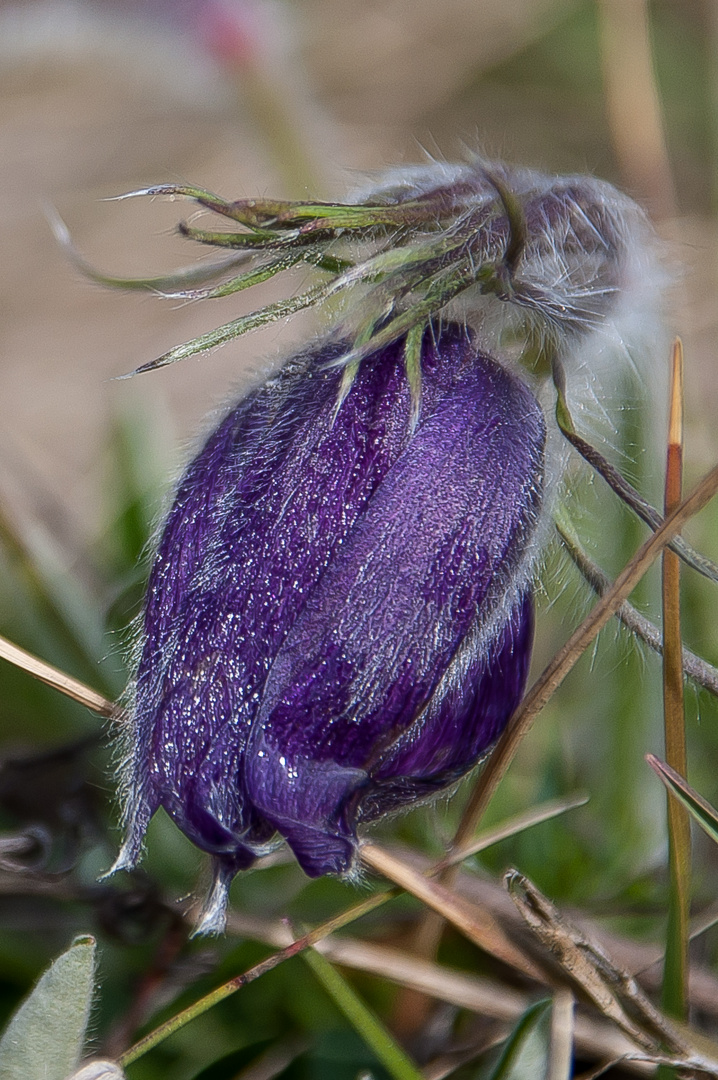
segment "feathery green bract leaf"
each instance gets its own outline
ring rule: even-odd
[[[225,263],[202,269],[189,269],[163,277],[135,279],[114,278],[94,271],[74,249],[64,225],[58,219],[53,226],[59,240],[80,270],[102,284],[133,289],[148,288],[185,300],[220,298],[263,282],[303,261],[333,276],[333,281],[298,297],[265,307],[172,349],[130,374],[152,370],[214,348],[250,330],[317,304],[358,284],[374,286],[364,296],[363,306],[374,328],[371,335],[356,341],[352,351],[336,363],[355,371],[367,355],[422,327],[458,294],[477,281],[484,291],[494,289],[505,239],[501,227],[494,228],[494,210],[485,207],[481,210],[482,222],[490,224],[483,233],[464,203],[457,209],[455,194],[429,193],[418,199],[384,203],[309,203],[254,199],[231,202],[193,185],[160,185],[128,193],[120,198],[162,195],[188,197],[206,209],[240,224],[242,231],[201,230],[185,222],[178,229],[185,237],[214,246],[239,249],[239,253]],[[420,374],[408,343],[407,372],[412,379],[413,424],[418,420]],[[248,260],[253,264],[247,272],[231,277],[231,268]],[[351,258],[328,248],[347,243]],[[342,392],[348,392],[352,380],[348,374]],[[218,276],[226,279],[211,287]]]
[[[413,327],[406,335],[404,351],[404,363],[411,394],[411,430],[415,429],[419,419],[421,407],[422,375],[421,366],[421,349],[425,326],[420,324]]]
[[[180,223],[179,232],[184,236],[195,241],[213,246],[254,250],[271,249],[287,247],[299,239],[300,235],[299,230],[289,231],[283,234],[267,230],[259,230],[237,233],[227,231],[219,232],[197,229],[185,223]]]
[[[344,366],[355,360],[362,361],[375,352],[388,346],[413,329],[423,324],[442,309],[445,305],[467,287],[468,279],[474,272],[465,264],[452,269],[451,273],[432,280],[423,298],[418,299],[389,322],[385,323],[366,343],[355,347],[348,353],[334,361],[328,366]]]
[[[211,350],[249,331],[297,312],[321,301],[328,293],[328,286],[323,284],[296,296],[267,306],[255,312],[242,316],[207,333],[173,348],[158,358],[140,366],[124,378],[160,368],[194,355]]]
[[[334,421],[342,405],[352,388],[360,367],[361,359],[353,359],[343,367],[343,371],[333,415]],[[354,350],[371,340],[377,323],[377,317],[372,317],[359,331],[354,340]],[[335,286],[336,282],[332,284],[332,290]]]
[[[121,277],[105,274],[94,268],[76,249],[66,225],[52,205],[44,206],[45,213],[56,240],[76,269],[86,277],[99,284],[125,290],[145,290],[163,292],[174,290],[187,286],[203,284],[222,276],[251,257],[251,253],[242,252],[227,257],[220,262],[210,264],[204,263],[194,264],[166,275],[161,275],[150,277]]]
[[[157,185],[120,195],[116,201],[138,197],[166,195],[190,198],[205,208],[236,221],[250,229],[260,231],[267,226],[279,227],[292,226],[302,222],[317,226],[319,222],[327,222],[322,227],[334,229],[356,228],[363,229],[389,225],[402,225],[417,218],[423,220],[432,213],[428,200],[414,200],[392,205],[378,204],[333,203],[254,199],[228,201],[204,189],[190,185]]]
[[[344,367],[338,393],[333,415],[333,419],[335,419],[344,401],[351,390],[359,370],[360,364],[360,360],[353,360]]]
[[[204,189],[191,185],[168,185],[157,185],[132,191],[116,197],[115,202],[139,197],[167,195],[173,197],[189,197],[205,208],[243,224],[252,229],[258,225],[261,218],[255,211],[255,207],[265,205],[264,200],[243,200],[232,202]],[[265,204],[280,207],[288,204],[278,202]]]
[[[65,1080],[76,1068],[82,1054],[93,993],[95,962],[95,943],[93,937],[85,936],[76,939],[69,950],[56,959],[12,1018],[0,1042],[0,1080]]]
[[[304,253],[294,251],[289,254],[271,261],[230,279],[212,288],[189,290],[165,293],[166,297],[172,299],[197,300],[221,298],[265,282],[283,271],[294,266],[304,258]]]

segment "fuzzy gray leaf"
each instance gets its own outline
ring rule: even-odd
[[[56,959],[12,1018],[0,1042],[0,1080],[64,1080],[76,1069],[82,1053],[93,992],[95,942],[92,937],[84,936],[76,939],[69,950]]]

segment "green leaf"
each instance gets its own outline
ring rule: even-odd
[[[64,1080],[76,1069],[82,1053],[93,993],[95,961],[95,942],[92,937],[84,936],[76,939],[69,950],[56,959],[12,1018],[0,1042],[0,1080]]]
[[[550,1019],[551,1001],[542,1000],[529,1008],[521,1017],[506,1043],[497,1065],[487,1080],[544,1080],[548,1071],[550,1056]]]
[[[683,777],[668,765],[658,760],[654,755],[648,754],[645,759],[654,770],[672,795],[681,802],[713,841],[718,842],[718,811],[692,788]]]
[[[366,1005],[332,964],[313,947],[301,955],[309,965],[326,991],[386,1069],[395,1080],[422,1080],[422,1074],[416,1065],[375,1015]]]

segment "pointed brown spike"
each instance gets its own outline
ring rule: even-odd
[[[669,895],[669,917],[662,999],[664,1007],[670,1014],[681,1019],[685,1017],[687,996],[691,869],[691,848],[690,819],[687,809],[669,796],[667,805],[668,819],[670,884]],[[687,776],[687,760],[682,652],[680,587],[680,560],[672,550],[663,552],[662,577],[663,627],[663,689],[665,746],[667,764],[683,776]],[[680,503],[682,495],[683,449],[683,351],[680,339],[676,338],[672,349],[669,418],[665,481],[665,514],[670,514]]]

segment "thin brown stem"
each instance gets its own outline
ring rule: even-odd
[[[453,925],[471,941],[490,954],[530,978],[545,982],[546,976],[521,949],[512,942],[486,908],[470,903],[457,896],[444,886],[434,881],[377,845],[365,842],[360,848],[362,862],[417,898]]]
[[[102,716],[110,718],[118,715],[118,708],[110,700],[80,681],[0,636],[0,656],[17,667]]]

